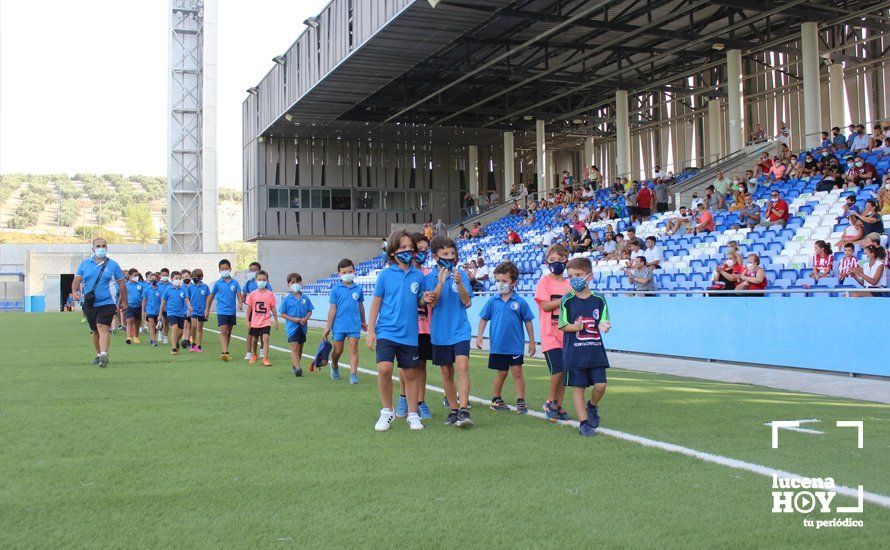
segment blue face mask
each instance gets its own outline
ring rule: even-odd
[[[437,264],[442,268],[448,270],[452,269],[454,266],[454,260],[448,259],[443,259],[441,258],[437,260]]]
[[[413,255],[413,259],[417,264],[422,265],[426,262],[429,254],[428,251],[420,251]]]
[[[395,254],[396,259],[400,262],[404,264],[409,264],[412,260],[414,253],[411,251],[402,251]]]
[[[556,275],[562,275],[564,271],[566,266],[566,262],[552,262],[548,264],[549,271]]]
[[[107,249],[105,248],[96,248],[94,252],[96,257],[100,259],[102,259],[106,257],[107,253]]]
[[[574,291],[579,292],[588,287],[588,285],[586,277],[574,277],[569,280],[571,286]]]
[[[257,281],[257,287],[260,289],[265,289],[267,285],[267,281],[263,280]]]

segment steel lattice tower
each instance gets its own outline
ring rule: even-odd
[[[172,253],[216,252],[218,248],[216,162],[216,0],[170,0],[170,11],[168,161],[168,243]]]

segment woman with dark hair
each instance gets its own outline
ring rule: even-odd
[[[866,265],[853,267],[851,271],[851,276],[864,288],[887,288],[887,276],[884,261],[886,257],[886,249],[877,245],[871,244],[864,248],[865,254],[868,261]],[[859,297],[884,296],[884,293],[875,293],[864,291],[850,292],[851,297]]]
[[[813,269],[810,276],[815,282],[821,278],[831,276],[833,272],[833,259],[832,250],[830,244],[822,240],[818,240],[814,245],[815,252],[813,262]]]

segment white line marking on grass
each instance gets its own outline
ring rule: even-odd
[[[691,457],[703,461],[772,478],[773,474],[788,478],[801,478],[810,477],[765,466],[731,458],[624,432],[607,428],[597,428],[597,433],[651,448]],[[864,500],[885,508],[890,509],[890,496],[869,492],[862,492]],[[834,489],[836,493],[853,498],[859,498],[861,489],[838,485]],[[548,420],[544,413],[530,410],[526,416]],[[490,404],[488,400],[470,395],[469,400],[475,403],[486,405]],[[579,428],[579,421],[558,421],[558,423]],[[291,350],[270,344],[269,348],[289,354]],[[444,389],[428,384],[426,389],[444,394]],[[360,367],[359,371],[368,375],[376,376],[378,372]],[[244,337],[232,335],[232,338],[244,341]],[[205,328],[205,330],[219,334],[216,330]],[[304,357],[313,358],[315,356],[303,353]],[[393,379],[399,380],[394,374]]]
[[[781,421],[766,422],[764,425],[772,428],[772,448],[778,448],[778,430],[781,429],[803,433],[820,435],[824,433],[824,432],[818,430],[805,428],[799,428],[800,424],[811,423],[818,423],[822,421],[818,419],[801,419],[803,420]]]

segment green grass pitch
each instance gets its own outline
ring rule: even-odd
[[[430,391],[428,401],[435,416],[423,432],[410,432],[402,419],[382,435],[372,430],[380,406],[374,379],[364,374],[358,387],[319,376],[292,377],[288,355],[272,350],[273,367],[246,366],[243,341],[233,341],[233,363],[220,362],[218,335],[206,332],[206,353],[171,357],[168,349],[124,345],[123,336],[114,336],[108,370],[90,366],[93,351],[78,314],[4,314],[0,316],[0,503],[0,548],[266,547],[578,548],[583,546],[684,548],[695,547],[880,547],[887,543],[890,510],[865,502],[862,528],[806,529],[801,514],[772,514],[771,478],[605,436],[582,438],[570,427],[474,405],[475,427],[468,431],[442,426],[441,396]],[[601,409],[604,427],[809,476],[832,477],[839,483],[890,496],[890,406],[774,390],[758,386],[712,382],[612,369]],[[779,449],[771,449],[768,420],[818,418],[823,435],[782,432]],[[541,360],[527,361],[528,403],[537,411],[546,396],[547,371]],[[490,398],[492,377],[483,354],[472,352],[472,395]],[[864,420],[865,448],[855,447],[855,430],[834,428],[835,420]],[[361,344],[361,366],[373,369],[373,355]],[[312,330],[306,350],[315,350],[320,331]],[[273,344],[286,347],[284,331],[273,332]],[[437,369],[430,369],[429,384],[441,385]],[[513,403],[512,383],[508,378],[505,400]],[[853,498],[837,497],[842,506],[852,506]],[[830,519],[832,515],[813,513],[811,519]]]

